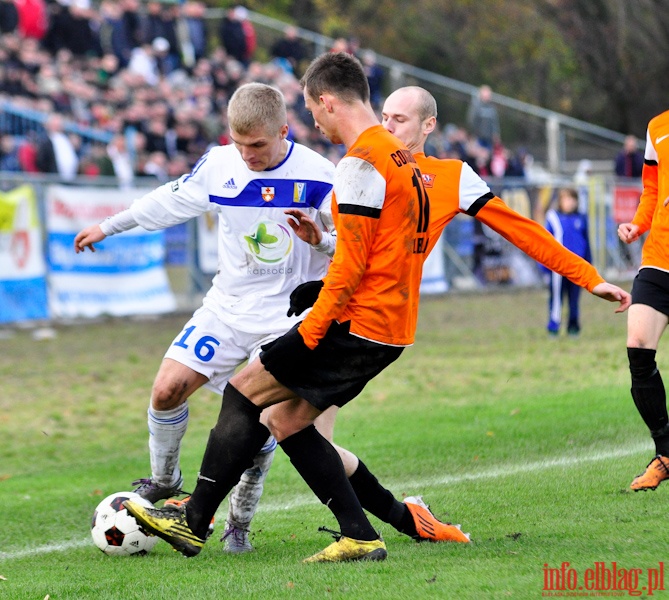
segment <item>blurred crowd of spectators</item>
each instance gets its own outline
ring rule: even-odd
[[[0,0],[0,103],[10,104],[13,111],[41,115],[45,127],[25,131],[12,120],[0,118],[0,170],[57,173],[66,181],[78,176],[115,175],[121,184],[131,184],[136,176],[150,176],[165,182],[188,171],[211,144],[227,144],[226,108],[229,97],[240,84],[251,81],[264,82],[280,88],[286,97],[291,138],[313,148],[337,163],[344,149],[330,144],[313,126],[312,117],[305,111],[299,83],[302,68],[312,57],[292,26],[287,27],[282,38],[261,54],[269,60],[256,61],[257,35],[244,7],[230,7],[218,24],[205,21],[205,5],[197,0],[180,4],[150,0],[145,5],[136,0],[104,0],[97,6],[89,0]],[[481,175],[522,175],[522,160],[512,156],[497,137],[486,144],[465,128],[449,125],[430,138],[430,153],[441,157],[452,156],[468,161]],[[374,107],[379,110],[383,100],[383,73],[372,50],[360,50],[355,40],[338,39],[332,49],[358,54],[368,74]],[[73,131],[69,124],[105,132],[111,142],[96,143]]]

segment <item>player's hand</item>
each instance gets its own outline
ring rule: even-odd
[[[297,286],[291,293],[290,298],[290,306],[287,313],[287,316],[299,315],[305,310],[310,307],[315,303],[324,284],[322,280],[306,282]]]
[[[599,297],[612,302],[619,302],[619,307],[614,311],[617,313],[625,312],[631,304],[631,295],[620,287],[606,282],[602,282],[593,288],[592,293]]]
[[[84,229],[77,234],[74,241],[75,253],[83,252],[87,247],[94,253],[96,250],[93,244],[104,240],[106,236],[98,225],[93,225]]]
[[[629,244],[639,238],[639,226],[631,223],[623,223],[619,225],[617,232],[620,239],[622,241]]]
[[[302,240],[312,245],[316,245],[320,243],[322,239],[322,232],[320,228],[313,219],[312,219],[302,211],[298,209],[287,209],[283,212],[291,217],[287,221],[295,234]]]

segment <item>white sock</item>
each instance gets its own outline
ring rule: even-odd
[[[179,463],[181,441],[187,429],[189,414],[187,401],[174,409],[166,411],[157,411],[149,406],[148,413],[149,446],[153,481],[158,484],[167,487],[175,486],[181,478]]]
[[[245,471],[241,477],[239,482],[233,489],[229,497],[229,509],[226,521],[228,527],[233,526],[248,531],[262,494],[265,480],[275,454],[276,442],[272,436],[260,452],[255,456],[253,466]]]

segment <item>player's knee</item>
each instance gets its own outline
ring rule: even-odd
[[[161,411],[171,410],[177,407],[187,399],[186,393],[187,387],[187,382],[171,380],[157,379],[154,383],[151,398],[151,405],[154,410]]]
[[[298,420],[294,420],[283,418],[283,415],[279,415],[272,413],[267,417],[267,427],[278,443],[282,442],[287,438],[301,430],[305,426],[309,425],[310,423],[301,424]]]
[[[356,455],[349,451],[335,444],[332,444],[339,455],[342,461],[347,477],[351,477],[355,472],[358,468],[359,460]]]
[[[633,347],[628,347],[627,349],[630,371],[633,381],[641,381],[651,378],[657,371],[657,367],[655,359],[656,351],[653,349]]]

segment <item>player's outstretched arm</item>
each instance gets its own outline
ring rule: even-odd
[[[311,245],[318,245],[321,241],[323,236],[320,228],[315,221],[302,211],[298,209],[287,209],[283,212],[289,216],[288,223],[296,235],[303,241]]]
[[[603,282],[593,287],[592,292],[593,294],[603,299],[613,302],[619,302],[619,306],[614,312],[619,313],[626,311],[629,307],[631,303],[631,295],[620,287],[607,282]]]
[[[94,253],[96,250],[93,244],[103,240],[107,237],[102,231],[99,225],[93,225],[84,229],[77,234],[74,241],[75,253],[84,252],[87,246]]]
[[[633,242],[639,238],[639,233],[640,229],[639,226],[632,223],[623,223],[619,225],[617,232],[619,237],[621,241],[628,244]]]

